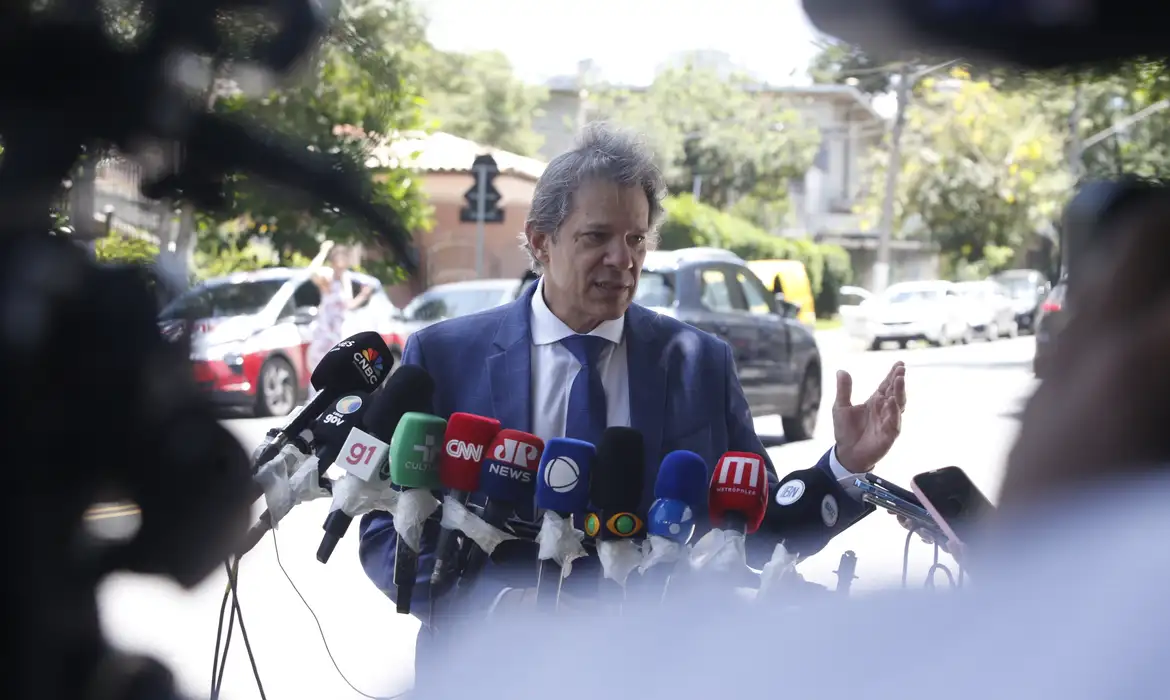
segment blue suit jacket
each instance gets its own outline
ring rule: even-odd
[[[768,463],[770,482],[777,481],[776,471],[755,431],[749,407],[739,382],[730,346],[721,339],[676,320],[633,304],[627,311],[623,342],[627,343],[631,426],[643,433],[645,448],[645,484],[654,484],[662,458],[673,450],[690,450],[702,456],[711,471],[724,451],[743,451],[762,455]],[[434,411],[444,419],[456,411],[495,417],[505,429],[531,430],[531,358],[530,305],[535,283],[516,301],[481,313],[440,322],[416,333],[407,341],[402,363],[424,367],[435,380]],[[395,536],[391,517],[385,513],[370,513],[361,520],[360,556],[366,573],[380,589],[392,596]],[[775,545],[762,538],[748,538],[750,560],[758,566],[769,558]],[[863,515],[864,506],[841,490],[838,500],[846,523]],[[415,589],[415,599],[424,598],[433,561],[424,551],[419,561],[419,582]],[[652,501],[652,488],[645,488],[643,513]],[[831,473],[827,452],[817,466]]]

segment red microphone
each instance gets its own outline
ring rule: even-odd
[[[745,535],[755,533],[761,525],[767,508],[768,494],[767,466],[762,457],[754,453],[738,452],[727,452],[722,455],[717,464],[710,483],[708,497],[709,514],[713,526],[723,529],[739,531]]]
[[[468,413],[454,413],[449,417],[444,438],[444,448],[439,461],[439,473],[443,486],[449,490],[448,497],[465,506],[470,496],[479,489],[481,463],[487,450],[501,430],[501,424],[498,420]],[[440,533],[436,549],[436,558],[430,581],[432,586],[440,586],[446,573],[445,566],[454,554],[455,532],[444,527]]]

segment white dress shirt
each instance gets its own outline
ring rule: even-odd
[[[564,437],[570,392],[575,379],[582,366],[560,340],[577,334],[551,312],[543,297],[543,278],[540,278],[531,303],[530,323],[532,342],[531,362],[532,422],[533,434],[546,441],[554,437]],[[623,318],[604,322],[588,334],[605,338],[611,343],[601,354],[598,369],[607,395],[607,426],[630,426],[629,380]],[[830,455],[830,466],[834,476],[849,493],[860,500],[860,491],[852,484],[856,476],[844,468],[837,459],[835,447]]]
[[[570,392],[575,379],[582,366],[570,351],[559,342],[563,339],[577,334],[550,311],[543,297],[543,279],[542,277],[532,298],[530,322],[532,342],[531,360],[532,422],[533,434],[546,441],[554,437],[564,437]],[[598,370],[606,393],[607,403],[607,425],[628,427],[630,423],[629,382],[626,346],[624,342],[624,317],[604,322],[588,334],[605,338],[611,343],[600,355]]]

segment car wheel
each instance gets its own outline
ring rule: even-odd
[[[268,360],[262,367],[258,378],[256,415],[263,417],[275,417],[287,415],[297,406],[297,385],[295,371],[288,361],[278,356]]]
[[[786,440],[790,442],[810,439],[814,436],[821,400],[821,372],[818,366],[814,365],[807,368],[802,380],[798,402],[797,415],[792,417],[782,417],[782,424]]]
[[[907,349],[909,342],[908,340],[901,340],[897,342],[900,349]]]
[[[960,338],[960,343],[964,345],[971,344],[974,340],[974,331],[968,324],[965,328]]]
[[[876,339],[869,344],[868,349],[871,351],[877,351],[881,350],[882,346],[882,340]]]
[[[998,325],[994,323],[988,323],[985,329],[985,337],[988,342],[990,342],[998,339],[1000,335],[1000,331]]]

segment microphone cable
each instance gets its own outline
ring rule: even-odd
[[[238,597],[238,579],[239,555],[224,561],[228,582],[220,607],[212,669],[212,682],[210,700],[218,700],[221,689],[235,621],[239,619],[239,627],[248,658],[261,699],[266,700],[266,696],[243,619]],[[226,634],[224,628],[224,613],[228,612],[228,619]],[[229,596],[231,601],[231,609],[229,613],[227,607]]]
[[[941,548],[937,542],[932,539],[932,543],[934,548],[932,565],[928,571],[924,587],[933,589],[935,585],[935,575],[940,571],[944,573],[952,589],[961,588],[964,580],[964,568],[958,563],[959,571],[957,581],[955,576],[947,566],[939,561],[939,552]],[[915,535],[918,535],[921,528],[915,525],[910,528],[905,540],[901,581],[902,588],[906,588],[908,584],[909,562],[910,546]]]

